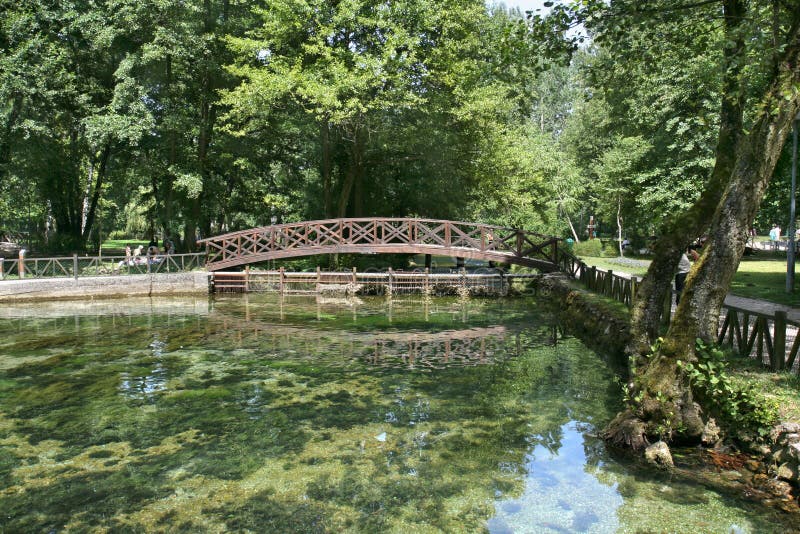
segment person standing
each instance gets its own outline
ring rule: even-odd
[[[680,299],[685,283],[686,278],[691,268],[691,261],[696,261],[699,256],[695,250],[691,248],[688,248],[681,256],[678,266],[678,271],[675,276],[676,304],[679,304]]]

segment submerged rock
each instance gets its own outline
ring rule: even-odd
[[[645,453],[645,459],[651,464],[660,468],[670,468],[674,466],[672,456],[668,446],[664,441],[659,441],[646,448]]]
[[[710,418],[704,427],[701,436],[701,443],[705,446],[712,446],[719,442],[720,438],[720,428],[716,423],[714,418]]]

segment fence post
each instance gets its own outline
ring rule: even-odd
[[[74,279],[78,280],[78,267],[79,269],[78,262],[78,257],[77,253],[73,253],[73,273]]]
[[[424,293],[426,296],[429,295],[429,280],[430,272],[428,267],[425,268],[424,289]]]
[[[630,281],[630,303],[629,307],[632,309],[634,307],[636,298],[636,294],[638,287],[638,282],[636,276],[631,276]]]
[[[249,283],[250,273],[250,266],[248,263],[245,268],[245,293],[249,293],[249,289],[250,287]]]
[[[284,292],[284,268],[282,265],[279,269],[279,291],[282,296]]]
[[[355,285],[357,282],[357,268],[354,266],[352,269],[352,283]]]
[[[0,280],[4,280],[5,279],[4,270],[4,258],[0,257]]]
[[[787,313],[784,311],[775,311],[773,324],[774,328],[773,360],[771,363],[774,371],[784,370],[786,359],[786,339]]]
[[[393,270],[390,266],[388,272],[388,295],[391,296],[393,292]]]
[[[321,278],[321,270],[320,266],[317,266],[316,271],[316,292],[318,293],[320,292]]]
[[[589,278],[588,289],[594,291],[596,286],[596,277],[597,271],[596,266],[592,265],[589,271]]]
[[[603,294],[607,296],[614,297],[613,288],[614,288],[613,281],[613,270],[608,269],[607,274],[607,280],[604,287]]]

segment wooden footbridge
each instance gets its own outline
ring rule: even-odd
[[[206,246],[208,271],[216,271],[263,261],[314,255],[350,253],[367,254],[429,254],[507,263],[537,268],[547,272],[559,270],[574,272],[577,259],[559,245],[559,238],[529,232],[522,230],[475,223],[413,218],[343,218],[266,226],[221,235],[197,241]]]

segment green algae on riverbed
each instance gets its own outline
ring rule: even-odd
[[[34,307],[0,321],[0,526],[7,531],[108,530],[112,531],[399,532],[518,532],[613,531],[728,532],[731,525],[762,533],[785,519],[777,513],[683,481],[677,485],[610,455],[594,434],[619,408],[619,393],[609,366],[575,339],[564,337],[532,300],[483,301],[384,299],[357,301],[249,297],[211,300],[202,314],[189,314],[154,300],[154,313],[112,314],[41,318]]]

